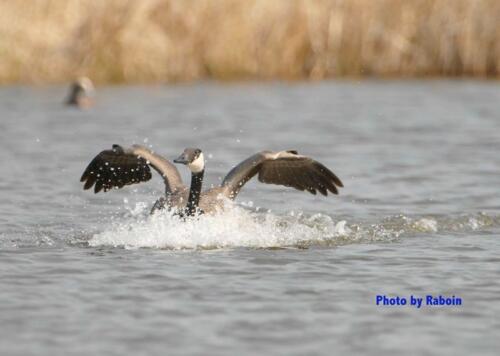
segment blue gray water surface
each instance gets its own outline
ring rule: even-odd
[[[500,90],[497,82],[453,81],[418,81],[360,82],[348,81],[305,84],[267,83],[98,88],[96,107],[83,112],[60,105],[66,93],[64,87],[0,87],[0,155],[2,166],[0,181],[0,349],[2,355],[256,355],[410,354],[421,355],[496,354],[500,348],[500,153]],[[206,184],[217,184],[232,166],[260,149],[294,149],[319,160],[336,172],[346,185],[340,195],[326,198],[253,181],[244,188],[235,206],[220,215],[183,223],[168,215],[148,217],[149,208],[162,191],[161,179],[97,195],[82,189],[79,177],[92,156],[114,143],[146,145],[172,159],[188,146],[199,146],[207,156]],[[376,295],[408,297],[429,295],[459,296],[462,306],[376,306]],[[184,179],[189,179],[185,167],[180,167]]]

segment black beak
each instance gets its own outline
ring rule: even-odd
[[[174,159],[174,163],[184,164],[188,164],[189,163],[185,156],[184,152],[183,154],[181,154],[178,158]]]

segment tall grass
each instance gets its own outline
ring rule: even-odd
[[[66,81],[80,75],[86,75],[99,82],[153,82],[193,80],[206,78],[229,79],[262,78],[320,78],[346,76],[461,76],[500,77],[500,0],[99,0],[0,0],[0,83]]]

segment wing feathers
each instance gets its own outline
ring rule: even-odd
[[[81,182],[84,182],[84,189],[89,189],[94,185],[94,192],[97,193],[101,190],[105,192],[113,188],[121,188],[127,185],[134,184],[147,181],[151,179],[151,171],[150,167],[154,168],[164,179],[166,194],[170,193],[179,189],[184,189],[181,177],[176,167],[169,161],[145,147],[138,145],[133,145],[130,149],[125,149],[118,145],[113,145],[112,149],[103,151],[96,156],[90,163],[82,175]]]
[[[151,179],[151,171],[147,161],[143,158],[130,151],[126,151],[118,145],[113,145],[113,149],[102,151],[92,160],[83,173],[80,181],[84,183],[84,189],[86,190],[94,186],[94,192],[107,191],[113,188],[121,188],[126,185],[138,183],[147,181]]]
[[[259,181],[270,184],[275,184],[287,186],[300,190],[306,190],[313,194],[319,191],[322,195],[327,196],[329,191],[334,194],[338,194],[337,186],[341,187],[342,183],[334,173],[320,163],[310,158],[286,151],[287,154],[279,153],[277,158],[264,161],[259,172]]]
[[[322,164],[316,161],[313,161],[315,166],[317,170],[323,174],[326,178],[332,181],[336,186],[343,187],[343,184],[339,178],[331,171]]]
[[[264,183],[281,185],[294,188],[302,191],[306,190],[312,194],[316,194],[319,191],[322,195],[327,196],[329,191],[334,194],[338,194],[338,187],[343,187],[342,183],[336,175],[322,164],[308,157],[300,155],[295,151],[288,151],[275,152],[265,151],[252,156],[238,165],[227,175],[222,184],[222,186],[227,188],[226,193],[228,197],[234,199],[243,185],[257,173],[259,181]]]

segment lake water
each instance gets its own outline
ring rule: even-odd
[[[210,355],[330,355],[334,354],[497,355],[500,348],[500,99],[499,82],[453,81],[348,81],[305,84],[263,83],[98,88],[97,103],[93,109],[82,111],[60,105],[66,94],[66,87],[0,87],[1,172],[0,185],[0,349],[1,355]],[[94,155],[114,144],[146,144],[172,160],[186,147],[201,147],[207,156],[206,184],[218,184],[232,166],[261,149],[295,149],[329,166],[345,183],[339,196],[323,197],[252,181],[243,190],[235,205],[223,214],[184,223],[167,215],[148,217],[149,208],[164,189],[158,176],[148,183],[96,195],[83,190],[78,178]],[[377,294],[392,297],[458,296],[462,306],[376,306]],[[183,178],[189,179],[186,167],[181,167]]]

